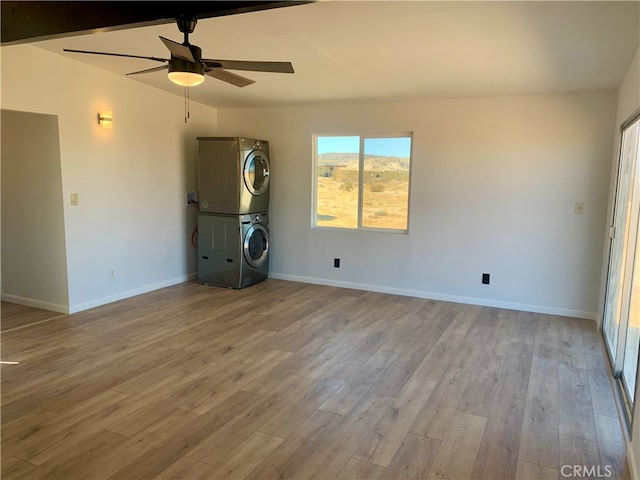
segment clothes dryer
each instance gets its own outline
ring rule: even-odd
[[[269,141],[236,137],[198,137],[199,145],[199,153],[198,166],[200,211],[204,213],[243,214],[268,211],[270,190]]]
[[[269,257],[269,246],[268,213],[235,215],[203,214],[198,215],[198,273],[200,283],[210,285],[239,289],[263,281],[268,277]]]

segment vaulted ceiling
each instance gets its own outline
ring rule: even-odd
[[[239,88],[208,77],[203,85],[191,88],[190,99],[217,107],[234,106],[262,106],[329,102],[502,95],[612,89],[618,87],[640,43],[640,2],[603,1],[529,2],[326,1],[210,18],[201,19],[189,40],[203,49],[203,58],[292,61],[296,74],[238,72],[257,81],[254,85]],[[168,57],[168,52],[159,39],[160,35],[182,42],[182,37],[175,24],[164,24],[35,42],[35,46],[121,75],[158,65],[147,60],[62,53],[63,48],[116,52],[147,56]],[[133,80],[181,95],[184,89],[171,83],[163,71],[128,77]]]

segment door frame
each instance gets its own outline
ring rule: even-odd
[[[614,237],[609,236],[609,242],[607,264],[607,271],[604,295],[603,315],[600,329],[611,368],[623,406],[623,410],[627,421],[628,432],[631,433],[631,426],[636,410],[638,398],[632,403],[623,385],[622,372],[627,336],[626,332],[628,328],[631,293],[632,284],[626,290],[623,285],[632,283],[634,268],[625,268],[624,280],[622,282],[620,318],[627,318],[625,328],[620,327],[617,333],[615,357],[612,353],[607,340],[604,323],[607,310],[607,299],[610,288],[610,275],[614,240],[619,227],[616,223],[616,214],[619,207],[618,202],[618,192],[620,187],[624,133],[626,129],[640,118],[640,108],[637,108],[621,125],[617,161],[616,179],[613,191],[613,204],[610,227],[614,229]],[[637,215],[631,218],[629,231],[634,231],[633,242],[628,242],[626,248],[625,265],[634,264],[637,251],[640,246],[640,209]],[[635,193],[640,196],[640,162],[636,159],[635,172],[629,192],[633,198],[635,188],[639,188]],[[636,372],[635,388],[637,391],[640,378],[640,365]],[[631,251],[633,255],[629,255]]]

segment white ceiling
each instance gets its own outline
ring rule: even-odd
[[[317,3],[201,20],[189,40],[203,49],[203,58],[292,61],[296,74],[236,72],[257,81],[242,89],[207,76],[204,84],[190,90],[191,99],[216,107],[281,105],[327,102],[502,95],[618,88],[638,46],[640,26],[640,2],[578,2],[534,2],[328,1]],[[72,37],[35,43],[39,47],[62,54],[63,47],[169,58],[168,52],[159,39],[159,34],[182,43],[182,35],[175,24],[163,25]],[[74,54],[64,54],[71,58],[121,74],[159,65],[147,60]],[[183,89],[171,83],[163,71],[128,77],[182,96]]]

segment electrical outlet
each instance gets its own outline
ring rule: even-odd
[[[482,284],[490,285],[490,274],[486,273],[483,273],[482,276]]]
[[[340,268],[340,258],[334,258],[334,268]]]
[[[112,280],[116,278],[116,274],[115,270],[111,269],[109,269],[108,272],[108,276],[109,280]]]

